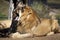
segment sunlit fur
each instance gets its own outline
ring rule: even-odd
[[[54,19],[41,18],[40,18],[34,10],[30,7],[26,5],[27,6],[23,7],[23,13],[22,11],[21,16],[19,16],[20,20],[18,22],[17,27],[17,31],[21,33],[31,33],[35,35],[41,36],[42,35],[47,35],[49,33],[53,32],[57,32],[59,24],[58,25],[58,20]],[[16,12],[20,10],[19,8],[21,7],[17,7],[15,11]],[[17,13],[19,14],[19,12]],[[15,16],[14,14],[13,16]]]

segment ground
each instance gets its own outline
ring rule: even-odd
[[[28,38],[22,38],[18,39],[6,38],[0,38],[0,40],[60,40],[60,33],[57,34],[56,34],[49,36],[40,37]]]

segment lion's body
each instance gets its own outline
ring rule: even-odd
[[[0,37],[6,37],[10,34],[10,30],[11,20],[3,20],[1,21],[0,22]]]
[[[27,5],[25,9],[24,7],[24,12],[22,14],[20,18],[21,24],[22,25],[18,25],[17,30],[18,31],[22,32],[25,33],[23,32],[30,33],[37,35],[46,35],[51,32],[56,32],[54,31],[58,30],[58,25],[59,27],[58,22],[58,21],[54,19],[41,18],[38,16],[37,17],[37,13],[33,10],[32,9],[32,8],[28,6]]]
[[[1,28],[4,29],[9,28],[11,24],[11,20],[2,20],[1,22],[0,20],[0,24],[3,25],[5,26]]]
[[[42,36],[46,35],[51,32],[59,32],[57,31],[59,27],[57,26],[59,26],[57,20],[46,19],[42,19],[41,22],[42,23],[38,25],[34,30],[33,32],[32,30],[33,34],[34,34],[38,36]]]

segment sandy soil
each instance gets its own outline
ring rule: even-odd
[[[40,37],[28,38],[22,38],[18,39],[6,38],[0,38],[0,40],[60,40],[60,33],[56,34],[48,36]]]

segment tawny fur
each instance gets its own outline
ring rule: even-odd
[[[22,13],[21,16],[19,16],[20,17],[20,20],[19,20],[17,25],[19,25],[17,26],[17,30],[19,33],[14,33],[14,34],[12,34],[12,36],[11,36],[12,38],[19,38],[22,37],[23,38],[23,37],[28,37],[32,35],[33,36],[34,35],[34,36],[44,36],[44,35],[50,35],[50,34],[54,34],[54,32],[57,32],[59,27],[58,21],[54,19],[40,18],[37,14],[31,7],[27,6],[23,9],[24,10]],[[17,15],[15,13],[20,13],[18,12],[19,11],[19,7],[16,8],[15,11],[13,12],[13,18]],[[19,34],[19,33],[24,33],[24,34]],[[26,34],[28,35],[26,36]],[[30,33],[28,34],[28,33]],[[15,34],[17,34],[15,35]],[[18,36],[19,35],[19,36]]]
[[[21,20],[19,21],[21,21],[21,25],[18,25],[17,31],[29,33],[30,32],[36,35],[47,35],[49,32],[54,31],[54,33],[57,29],[58,31],[58,25],[59,27],[58,22],[58,21],[54,19],[41,18],[37,16],[37,14],[34,10],[33,11],[31,7],[27,6],[24,8],[24,11],[21,16]],[[18,10],[18,9],[17,8],[17,10]]]
[[[2,20],[1,22],[0,20],[0,25],[1,29],[3,29],[10,28],[11,22],[11,20]]]

